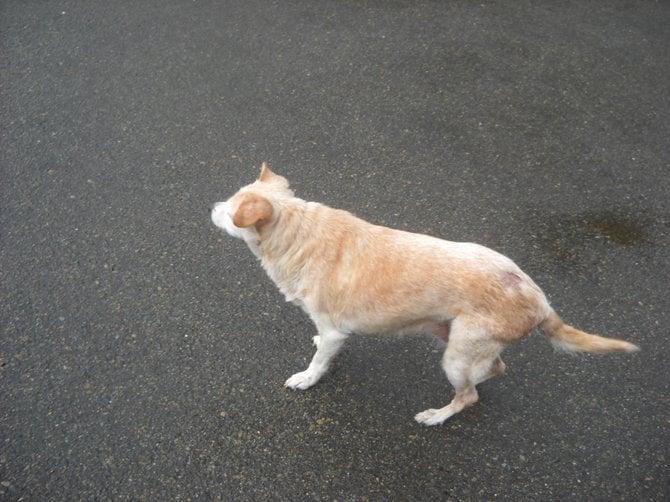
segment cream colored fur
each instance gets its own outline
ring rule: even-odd
[[[285,385],[294,389],[305,389],[315,384],[322,376],[348,336],[352,334],[429,331],[448,342],[443,359],[443,367],[456,392],[451,404],[439,409],[430,409],[416,415],[416,421],[428,425],[438,424],[478,400],[476,385],[505,371],[500,353],[507,344],[521,338],[539,325],[556,345],[571,351],[611,352],[616,351],[632,352],[638,348],[627,342],[590,335],[564,324],[549,304],[541,289],[508,258],[488,248],[473,243],[458,243],[370,224],[346,212],[295,197],[286,179],[273,173],[264,162],[257,181],[241,189],[227,201],[214,205],[211,221],[231,235],[245,240],[287,299],[303,308],[316,325],[318,336],[314,337],[316,352],[308,368],[290,377]]]

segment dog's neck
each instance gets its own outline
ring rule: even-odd
[[[291,198],[272,203],[276,213],[270,222],[262,227],[258,231],[259,240],[256,246],[249,242],[249,246],[260,260],[267,273],[285,295],[288,301],[296,301],[301,295],[301,286],[298,282],[300,275],[300,265],[304,260],[305,243],[309,241],[308,225],[304,225],[305,220],[310,218],[310,213],[313,207],[322,206],[318,203],[308,202],[298,198]]]

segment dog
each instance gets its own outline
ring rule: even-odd
[[[625,341],[589,334],[563,323],[539,287],[510,258],[479,244],[454,242],[371,224],[347,212],[295,197],[286,178],[273,173],[265,162],[257,180],[241,189],[226,201],[212,205],[211,218],[214,224],[234,237],[243,239],[287,299],[302,308],[316,325],[318,335],[313,338],[316,351],[307,369],[288,378],[284,386],[294,389],[306,389],[317,383],[350,334],[431,332],[447,343],[441,364],[455,391],[454,399],[443,408],[426,410],[417,414],[414,419],[424,425],[438,425],[478,400],[477,385],[506,371],[500,354],[507,345],[522,338],[536,327],[540,328],[557,348],[575,352],[636,352],[639,347]]]

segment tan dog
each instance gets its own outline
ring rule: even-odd
[[[264,162],[257,181],[241,189],[227,201],[214,206],[211,217],[214,224],[236,237],[244,239],[288,300],[302,307],[316,324],[319,335],[313,338],[317,349],[308,368],[290,377],[284,384],[293,389],[307,389],[320,379],[349,334],[430,331],[447,342],[442,365],[456,393],[452,402],[443,408],[426,410],[416,415],[416,421],[428,425],[439,424],[479,399],[475,385],[504,372],[505,366],[499,355],[506,345],[521,338],[538,325],[557,347],[571,351],[602,352],[632,352],[640,349],[628,342],[587,334],[563,323],[537,285],[510,259],[488,248],[473,243],[458,243],[370,224],[346,212],[296,198],[286,179],[273,173]]]

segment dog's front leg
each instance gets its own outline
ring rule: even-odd
[[[319,335],[314,337],[314,343],[317,348],[311,362],[306,370],[293,375],[285,382],[285,386],[294,389],[306,389],[317,383],[327,370],[332,360],[339,351],[347,337],[347,335],[329,327],[318,327]]]

